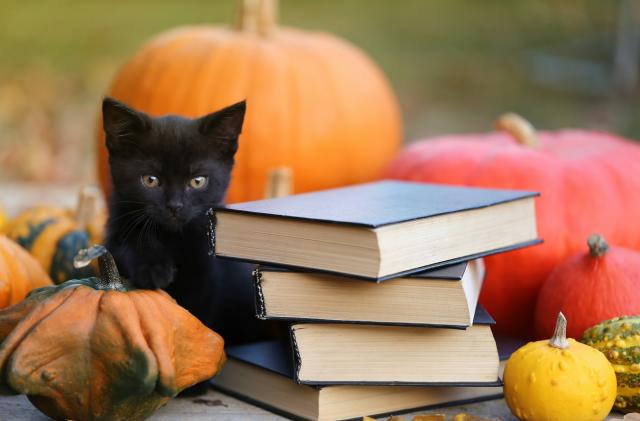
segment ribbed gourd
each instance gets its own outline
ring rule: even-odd
[[[86,187],[80,192],[77,206],[74,210],[70,209],[42,205],[26,209],[5,224],[2,230],[7,236],[15,241],[29,252],[41,265],[55,283],[61,283],[70,279],[86,277],[95,273],[95,266],[79,269],[73,267],[73,259],[80,249],[84,249],[93,244],[101,243],[107,214],[98,210],[98,200],[100,193],[96,188]]]
[[[614,407],[621,412],[640,412],[640,316],[629,316],[610,319],[586,330],[583,335],[582,342],[603,352],[612,365],[616,374],[618,388]]]
[[[223,339],[177,303],[163,290],[134,289],[119,274],[113,258],[103,246],[95,246],[80,253],[77,263],[88,264],[91,259],[98,258],[101,276],[67,281],[63,284],[47,286],[32,291],[24,300],[13,306],[0,310],[0,394],[24,394],[43,413],[56,420],[101,421],[142,421],[184,389],[210,378],[218,372],[225,360]]]

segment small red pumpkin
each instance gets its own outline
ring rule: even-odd
[[[496,320],[496,329],[514,336],[533,337],[533,318],[537,295],[543,283],[555,266],[583,248],[583,239],[596,230],[617,245],[640,250],[640,224],[636,222],[640,213],[640,177],[633,176],[640,173],[640,146],[611,134],[594,131],[567,129],[555,132],[536,132],[526,120],[514,114],[507,114],[499,119],[497,126],[503,133],[452,135],[412,143],[398,155],[384,176],[398,179],[472,186],[530,190],[542,192],[536,207],[539,234],[545,244],[488,257],[486,261],[487,274],[480,300]]]
[[[566,335],[580,340],[585,330],[605,320],[620,316],[640,314],[640,252],[620,247],[609,247],[603,237],[597,234],[592,234],[587,241],[590,250],[571,257],[556,267],[542,287],[537,301],[535,317],[536,333],[538,337],[546,337],[553,333],[555,321],[553,315],[561,311],[572,321]]]

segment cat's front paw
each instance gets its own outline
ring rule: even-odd
[[[136,270],[134,279],[132,280],[134,285],[138,288],[151,289],[162,289],[168,287],[174,280],[176,272],[176,268],[172,264],[164,263],[158,264],[140,264]]]

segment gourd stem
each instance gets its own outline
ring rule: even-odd
[[[600,257],[607,253],[609,249],[609,245],[601,235],[597,234],[592,234],[588,237],[587,242],[591,256],[596,257]]]
[[[496,120],[495,127],[498,130],[506,131],[510,135],[521,145],[533,148],[539,147],[540,143],[535,129],[531,123],[521,116],[515,113],[510,112],[502,115]]]
[[[75,213],[74,218],[78,225],[84,229],[94,220],[97,214],[99,191],[96,187],[86,186],[81,189],[78,197],[78,201]]]
[[[553,335],[549,341],[549,345],[553,347],[561,349],[565,349],[569,347],[569,344],[566,337],[566,333],[567,321],[565,317],[562,312],[559,312],[556,323],[555,329]]]
[[[255,33],[261,36],[269,36],[274,30],[276,26],[278,4],[278,0],[240,0],[238,3],[238,10],[235,25],[236,30],[244,32]]]
[[[98,264],[100,273],[101,285],[104,289],[120,289],[123,287],[119,273],[116,266],[115,261],[112,255],[107,250],[107,252],[98,257]]]
[[[292,171],[290,167],[277,167],[268,172],[267,183],[265,191],[265,198],[275,198],[287,196],[291,194],[292,186]]]
[[[125,286],[120,276],[114,259],[110,252],[102,245],[94,245],[88,248],[80,250],[74,258],[74,267],[79,268],[89,265],[92,260],[97,258],[100,274],[98,285],[99,285],[100,289],[109,290],[126,290]]]

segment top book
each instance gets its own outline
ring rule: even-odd
[[[537,243],[534,199],[539,193],[522,191],[474,188],[396,181],[382,181],[348,187],[302,194],[285,197],[227,205],[216,209],[216,256],[324,271],[377,280],[381,280]]]

